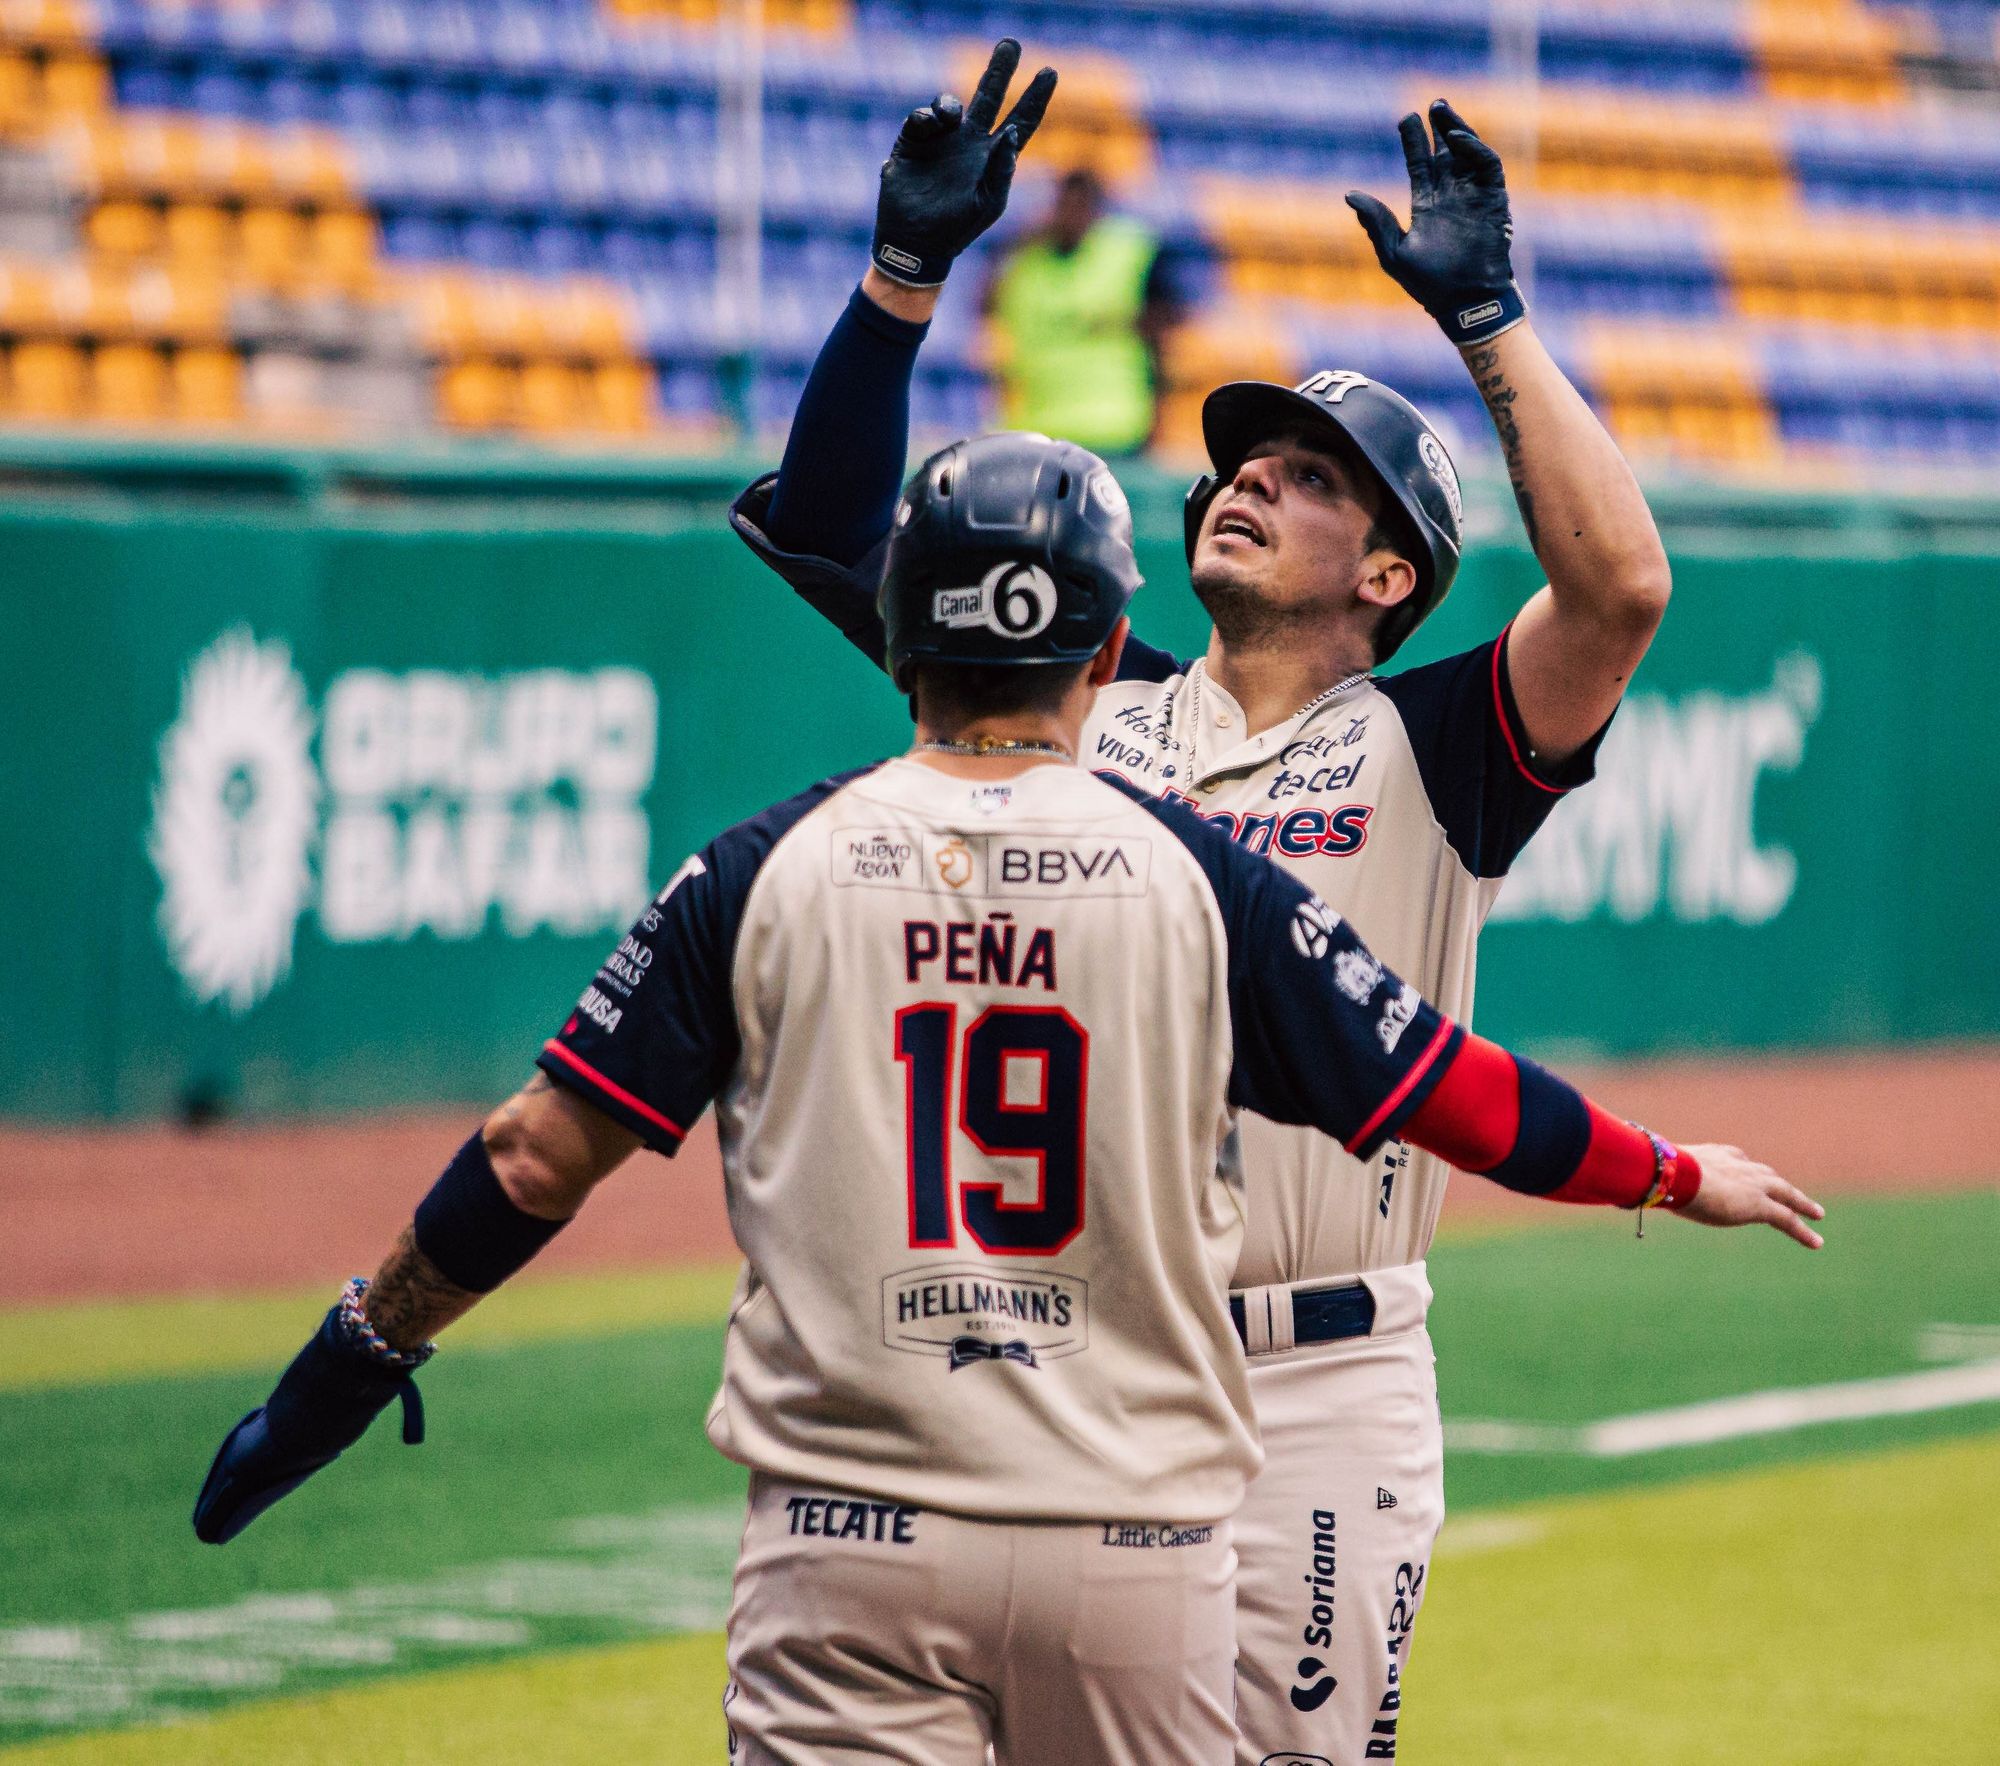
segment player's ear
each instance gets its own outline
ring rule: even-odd
[[[1104,643],[1089,665],[1088,682],[1093,689],[1110,684],[1116,677],[1119,662],[1130,630],[1129,619],[1121,617]]]
[[[1368,604],[1386,608],[1399,604],[1416,591],[1417,579],[1415,567],[1409,560],[1388,549],[1379,548],[1366,555],[1361,564],[1361,580],[1356,590],[1358,599]]]

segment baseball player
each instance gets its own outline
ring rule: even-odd
[[[849,1756],[927,1766],[1039,1763],[1225,1766],[1235,1749],[1231,1519],[1260,1455],[1227,1282],[1243,1240],[1236,1112],[1313,1127],[1367,1161],[1396,1138],[1560,1200],[1677,1209],[1714,1225],[1767,1221],[1812,1245],[1817,1205],[1767,1170],[1722,1148],[1680,1148],[1601,1112],[1556,1078],[1459,1028],[1401,981],[1308,889],[1181,805],[1074,765],[1096,694],[1117,675],[1137,573],[1124,498],[1101,460],[1070,444],[1003,434],[943,450],[910,483],[881,591],[888,663],[917,706],[909,755],[814,787],[723,834],[683,865],[609,957],[519,1094],[461,1148],[372,1282],[355,1279],[272,1393],[223,1443],[194,1512],[200,1537],[223,1542],[344,1449],[399,1392],[409,1408],[430,1337],[523,1265],[639,1145],[671,1156],[702,1109],[716,1104],[732,1224],[745,1258],[708,1433],[753,1475],[729,1627],[732,1744],[752,1766]]]
[[[1597,745],[1666,607],[1668,567],[1644,500],[1613,443],[1533,335],[1508,262],[1511,225],[1500,162],[1447,104],[1401,123],[1414,212],[1408,232],[1372,197],[1350,196],[1384,264],[1459,344],[1493,417],[1525,524],[1549,577],[1504,633],[1468,652],[1386,677],[1375,674],[1443,597],[1460,560],[1460,490],[1451,459],[1421,413],[1390,389],[1351,370],[1319,372],[1295,389],[1248,382],[1218,388],[1203,408],[1212,471],[1189,494],[1185,530],[1192,582],[1215,627],[1205,656],[1190,664],[1133,642],[1085,728],[1085,763],[1193,807],[1252,851],[1268,854],[1364,927],[1382,956],[1455,1015],[1471,1011],[1478,930],[1512,861],[1563,795],[1590,778]],[[1397,1138],[1365,1160],[1323,1134],[1250,1116],[1242,1126],[1250,1226],[1234,1281],[1267,1461],[1239,1517],[1239,1710],[1246,1766],[1273,1756],[1340,1761],[1393,1757],[1409,1643],[1443,1509],[1442,1458],[1424,1261],[1443,1201],[1446,1164]],[[993,218],[976,200],[996,94],[962,119],[949,98],[914,113],[884,172],[872,266],[814,367],[779,472],[739,500],[735,525],[751,546],[873,659],[883,653],[872,597],[906,447],[910,371],[949,264]]]

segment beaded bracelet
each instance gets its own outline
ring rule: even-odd
[[[1628,1124],[1647,1138],[1654,1156],[1654,1176],[1648,1191],[1635,1206],[1636,1238],[1644,1239],[1644,1215],[1646,1211],[1664,1204],[1670,1188],[1678,1155],[1676,1148],[1656,1133],[1635,1122]]]
[[[400,1372],[411,1372],[423,1366],[436,1351],[436,1342],[428,1342],[411,1351],[398,1351],[383,1338],[368,1321],[362,1307],[362,1300],[370,1284],[368,1278],[356,1276],[347,1283],[337,1307],[341,1333],[347,1344],[381,1367]]]

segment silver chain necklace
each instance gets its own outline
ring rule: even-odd
[[[971,742],[931,741],[914,745],[911,753],[935,753],[972,758],[1001,756],[1043,755],[1073,762],[1076,756],[1068,749],[1056,743],[1008,738],[983,737]]]
[[[1187,785],[1191,790],[1200,775],[1199,744],[1202,725],[1201,706],[1201,682],[1206,672],[1203,668],[1200,672],[1191,671],[1188,680],[1189,734],[1187,746]],[[1295,725],[1329,701],[1369,678],[1369,670],[1351,674],[1319,694],[1297,710],[1286,722]]]

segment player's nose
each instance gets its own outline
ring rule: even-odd
[[[1278,462],[1274,454],[1253,455],[1240,464],[1232,480],[1232,486],[1238,493],[1258,495],[1268,500],[1274,496],[1279,482]]]

